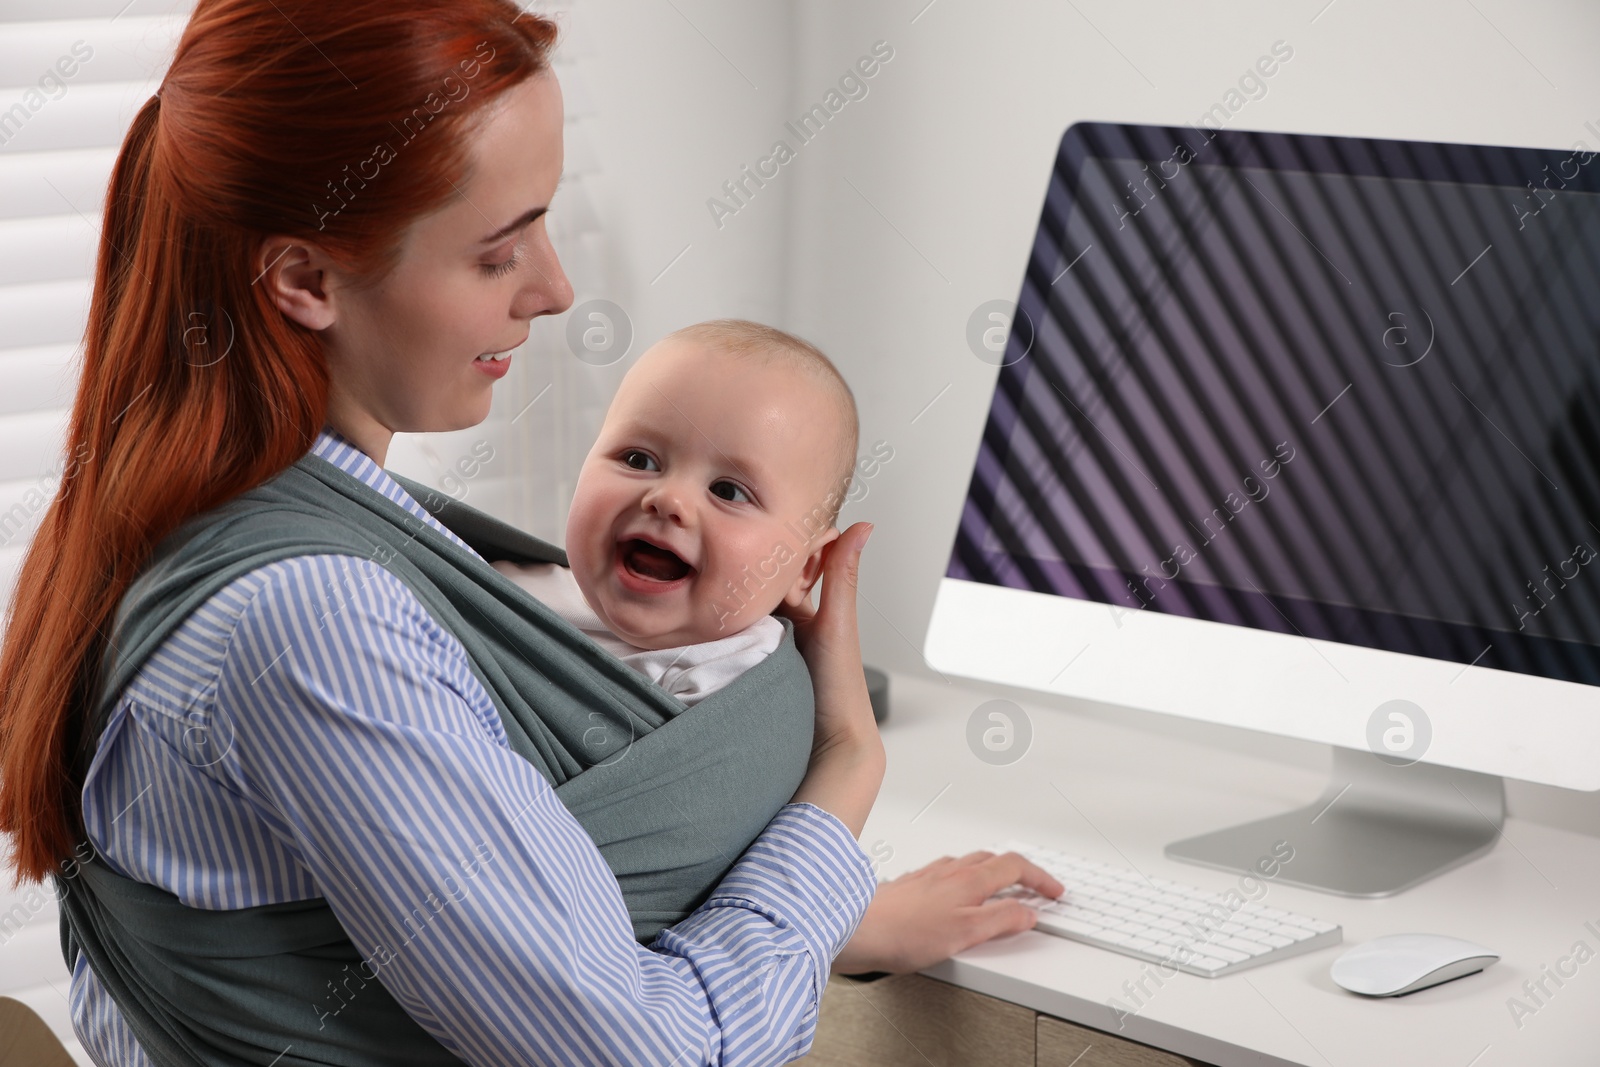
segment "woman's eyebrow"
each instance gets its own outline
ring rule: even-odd
[[[529,224],[547,212],[548,207],[538,207],[530,209],[507,225],[479,240],[478,245],[487,244],[501,239]]]

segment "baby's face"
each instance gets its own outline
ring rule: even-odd
[[[682,339],[664,341],[648,350],[622,381],[599,436],[581,469],[567,524],[566,547],[572,572],[592,609],[614,634],[642,648],[666,648],[715,640],[741,631],[782,603],[800,604],[820,575],[821,549],[839,535],[831,525],[820,529],[843,486],[829,485],[841,427],[825,392],[798,370],[735,357]],[[671,552],[672,556],[640,544],[642,540]]]

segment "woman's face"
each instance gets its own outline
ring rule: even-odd
[[[563,165],[563,104],[558,82],[548,70],[507,91],[481,114],[471,145],[472,168],[458,198],[412,224],[404,237],[397,267],[377,283],[330,273],[328,299],[335,318],[322,332],[332,383],[328,422],[382,465],[392,432],[446,431],[474,426],[488,417],[493,384],[508,371],[512,360],[482,361],[480,355],[509,352],[527,340],[531,318],[567,310],[573,293],[549,241],[543,214],[555,191]],[[403,146],[388,167],[406,166]]]

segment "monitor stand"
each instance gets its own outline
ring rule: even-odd
[[[1271,880],[1353,897],[1380,897],[1395,894],[1487,852],[1501,834],[1505,805],[1501,777],[1419,763],[1399,767],[1370,752],[1335,747],[1331,778],[1322,796],[1310,807],[1168,844],[1164,851],[1167,858],[1262,877],[1271,869]],[[1285,842],[1294,851],[1292,860],[1282,861]]]

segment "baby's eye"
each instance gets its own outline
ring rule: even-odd
[[[637,470],[650,470],[648,466],[642,467],[635,465],[632,461],[634,457],[642,457],[646,463],[653,463],[654,461],[648,454],[638,450],[632,449],[623,452],[622,459],[625,464]]]
[[[714,494],[721,496],[723,494],[717,493],[717,487],[721,486],[725,486],[730,488],[745,499],[745,502],[752,502],[748,496],[737,484],[726,480],[722,480],[713,484],[712,489]],[[728,497],[722,498],[731,500],[734,498]]]

